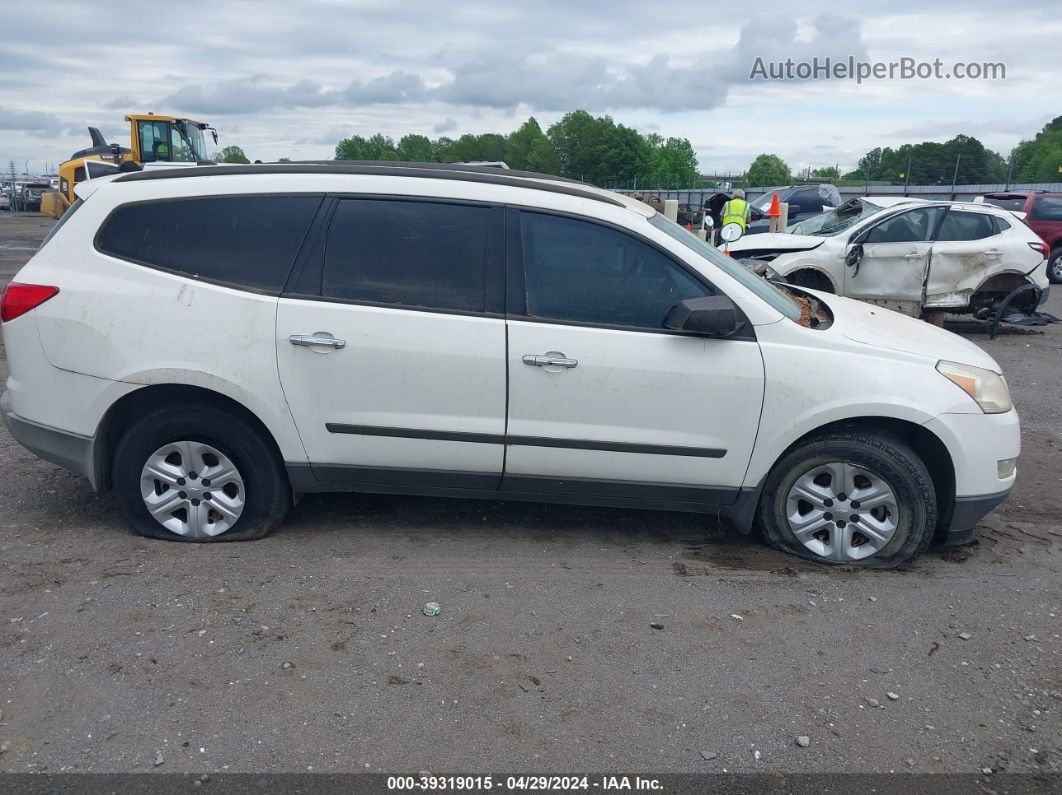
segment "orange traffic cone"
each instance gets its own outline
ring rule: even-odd
[[[768,218],[774,218],[780,216],[779,198],[777,193],[774,193],[772,199],[771,205],[767,215]]]

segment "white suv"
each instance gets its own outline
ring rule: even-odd
[[[764,281],[639,201],[557,178],[474,166],[292,165],[206,167],[132,174],[85,182],[74,207],[3,294],[2,317],[10,374],[1,407],[12,434],[28,449],[85,476],[97,490],[113,488],[131,526],[146,537],[196,541],[258,538],[279,525],[297,493],[338,490],[562,502],[722,514],[746,533],[757,525],[771,544],[813,560],[872,566],[904,565],[937,537],[955,543],[969,538],[977,521],[1010,492],[1019,448],[1019,422],[997,364],[978,347],[948,332],[864,303]]]

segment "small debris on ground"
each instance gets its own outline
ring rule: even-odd
[[[704,760],[709,761],[716,758],[718,754],[714,751],[702,750],[701,749],[700,754]]]
[[[157,749],[155,760],[154,758],[153,766],[157,767],[162,765],[164,763],[164,759],[161,751]]]
[[[441,612],[441,607],[438,603],[432,602],[424,604],[423,611],[424,615],[431,617],[438,616]]]
[[[795,737],[795,741],[798,746],[804,748],[808,747],[810,744],[810,737],[805,735]]]
[[[960,632],[959,634],[958,632],[958,637],[963,640],[968,640],[973,636],[968,632]]]
[[[739,621],[743,621],[744,619],[743,617],[737,614],[731,614],[730,617],[734,619]]]
[[[899,695],[893,692],[887,692],[886,696],[887,694],[888,699],[894,701],[899,699],[900,697]]]
[[[650,622],[650,627],[655,630],[663,630],[665,626],[661,623],[656,622],[652,622],[651,624]]]

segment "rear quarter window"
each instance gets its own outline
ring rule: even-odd
[[[96,247],[102,253],[143,265],[199,279],[275,294],[280,294],[304,238],[322,200],[320,195],[299,196],[244,196],[202,197],[138,202],[119,206],[105,220],[96,237]]]

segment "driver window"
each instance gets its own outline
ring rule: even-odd
[[[608,227],[569,218],[522,212],[521,220],[527,311],[530,316],[548,319],[660,329],[669,310],[683,300],[710,295],[710,290],[656,249],[628,235]]]
[[[937,207],[929,207],[907,211],[891,217],[872,228],[863,242],[867,243],[916,242],[929,241],[936,227],[943,208]]]

